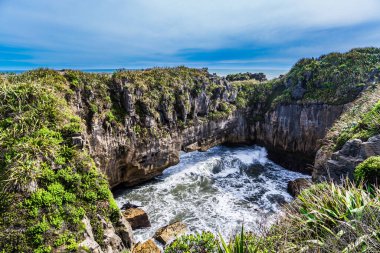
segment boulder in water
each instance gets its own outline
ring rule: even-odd
[[[128,201],[129,202],[127,202],[124,204],[123,205],[121,208],[121,210],[124,210],[132,208],[137,208],[142,206],[138,206]]]
[[[258,162],[256,162],[245,169],[246,173],[251,176],[257,177],[265,171],[265,166]]]
[[[132,208],[134,207],[126,209],[123,213],[123,215],[130,224],[133,230],[141,228],[150,227],[151,225],[148,216],[144,210],[140,208]]]
[[[307,188],[311,186],[311,184],[310,180],[303,178],[299,178],[288,182],[288,188],[287,186],[288,191],[292,196],[297,197],[301,192],[302,191]]]
[[[159,248],[156,244],[152,239],[150,239],[142,243],[140,242],[134,247],[132,253],[161,253],[160,249]]]
[[[179,236],[180,236],[186,233],[187,231],[187,225],[181,222],[176,222],[161,228],[156,232],[154,238],[165,245],[170,242],[172,241]]]

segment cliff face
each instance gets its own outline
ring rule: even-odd
[[[272,157],[275,161],[288,168],[307,172],[311,172],[310,168],[315,154],[321,145],[318,141],[324,138],[327,131],[341,114],[343,106],[339,105],[313,104],[287,104],[275,106],[276,108],[265,113],[262,121],[254,122],[250,127],[251,134],[254,140],[268,148]]]
[[[237,92],[231,84],[220,79],[214,79],[220,86],[214,89],[214,93],[207,92],[207,85],[202,85],[197,94],[193,94],[188,90],[182,90],[180,95],[183,100],[173,99],[171,105],[167,98],[162,99],[155,112],[138,113],[137,108],[140,104],[140,99],[148,95],[140,90],[129,87],[129,83],[121,83],[113,80],[111,92],[113,98],[128,114],[123,116],[123,124],[117,124],[108,121],[101,115],[95,115],[87,120],[89,128],[84,139],[87,146],[98,167],[106,174],[112,188],[122,183],[130,186],[141,183],[161,174],[164,169],[179,162],[179,151],[206,150],[210,147],[224,143],[256,143],[264,146],[268,149],[270,158],[286,168],[304,172],[311,173],[315,155],[318,150],[322,145],[322,140],[328,130],[339,117],[343,111],[344,105],[330,105],[321,103],[296,101],[289,103],[279,103],[269,110],[265,103],[256,103],[245,109],[237,109],[235,105]],[[82,109],[77,112],[85,114],[84,109],[90,101],[82,101]],[[227,110],[223,111],[217,110],[221,104],[229,106]],[[142,106],[143,110],[148,111],[149,109]],[[78,93],[78,99],[82,96]]]
[[[347,176],[353,179],[353,171],[358,164],[367,158],[374,155],[378,155],[380,146],[379,137],[379,130],[378,126],[380,122],[379,114],[380,88],[378,84],[375,84],[367,89],[354,101],[344,106],[344,111],[340,117],[336,120],[335,124],[331,127],[322,141],[322,145],[316,154],[312,176],[315,181],[333,180],[338,181]]]
[[[116,132],[111,129],[105,129],[101,127],[101,121],[92,125],[92,133],[87,137],[89,142],[91,153],[95,160],[108,177],[111,187],[124,183],[128,185],[134,185],[150,179],[161,174],[164,169],[179,162],[179,152],[182,150],[186,151],[205,150],[216,145],[227,142],[234,143],[244,143],[247,129],[243,112],[236,111],[224,118],[206,121],[198,120],[193,125],[183,129],[174,129],[164,137],[156,137],[152,136],[145,138],[131,138],[126,132]]]
[[[263,119],[258,121],[252,120],[257,114],[262,114],[263,107],[258,106],[249,112],[236,110],[218,119],[194,118],[191,125],[182,128],[173,126],[166,135],[141,137],[127,130],[132,127],[127,124],[124,131],[109,127],[103,128],[104,123],[95,117],[91,123],[91,131],[86,138],[92,155],[99,166],[108,177],[112,188],[123,182],[128,185],[134,185],[150,179],[161,174],[164,169],[179,162],[179,151],[206,150],[210,147],[224,143],[256,143],[266,146],[270,152],[271,159],[290,169],[311,173],[310,166],[313,162],[314,156],[320,145],[319,141],[324,137],[327,131],[342,112],[343,106],[337,106],[321,104],[279,104],[275,109],[265,112]],[[158,123],[153,121],[153,125]]]
[[[114,187],[121,183],[128,185],[134,185],[148,180],[162,173],[164,169],[179,162],[179,155],[180,151],[206,150],[211,147],[223,143],[243,143],[249,135],[246,121],[245,110],[238,110],[234,104],[236,99],[237,90],[224,79],[197,70],[187,77],[187,70],[177,69],[173,74],[177,78],[166,77],[166,83],[177,83],[179,87],[166,87],[161,83],[159,87],[153,83],[146,87],[137,83],[135,73],[121,74],[108,80],[107,88],[102,92],[94,89],[90,91],[80,88],[75,89],[75,95],[71,99],[76,108],[76,113],[87,120],[87,133],[80,137],[83,146],[87,147],[99,168],[107,175],[110,185]],[[156,75],[155,80],[172,70],[152,70],[152,72],[143,73],[142,78],[144,84],[149,83],[148,75]],[[110,119],[109,113],[119,113],[119,120]],[[111,98],[112,103],[104,103],[104,96]],[[96,110],[91,109],[96,106]]]

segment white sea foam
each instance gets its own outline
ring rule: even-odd
[[[242,223],[247,230],[256,230],[259,223],[269,223],[275,214],[279,212],[281,205],[293,199],[286,191],[287,181],[302,177],[308,177],[302,174],[286,170],[267,159],[267,153],[265,148],[255,146],[235,148],[221,146],[213,148],[206,152],[181,153],[181,163],[167,169],[163,174],[154,181],[131,189],[122,190],[115,193],[117,204],[121,206],[128,201],[142,206],[149,216],[152,224],[151,228],[136,230],[137,240],[144,240],[150,238],[157,229],[174,221],[180,220],[186,223],[192,231],[208,230],[214,232],[219,232],[228,237],[240,230]]]

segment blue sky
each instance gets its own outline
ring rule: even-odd
[[[136,68],[183,65],[198,67],[243,69],[241,68],[286,70],[300,57],[313,57],[333,51],[346,51],[353,47],[374,46],[380,47],[380,0],[142,0],[0,0],[0,70],[25,69],[40,67],[92,69],[101,68]]]

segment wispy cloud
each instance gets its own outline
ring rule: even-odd
[[[270,0],[240,0],[234,1],[226,0],[80,0],[53,1],[49,0],[0,0],[0,52],[1,56],[0,67],[22,66],[81,67],[111,67],[132,66],[143,67],[149,64],[159,65],[168,63],[197,65],[234,64],[244,61],[248,64],[257,64],[273,59],[274,63],[289,65],[300,53],[308,55],[333,50],[344,50],[350,47],[369,45],[380,46],[379,36],[374,34],[380,34],[380,0]],[[19,48],[23,57],[12,57],[15,53],[3,52],[7,48]],[[290,60],[279,63],[274,61],[279,58],[285,58]]]

